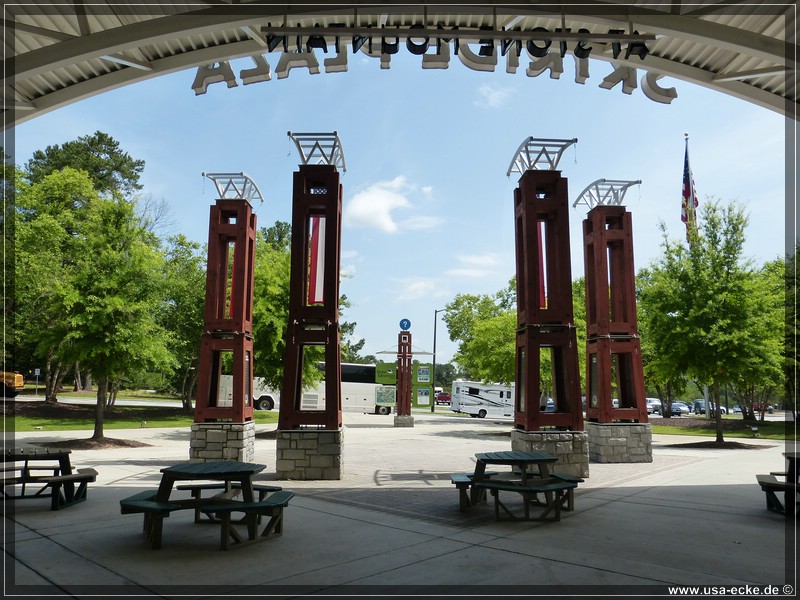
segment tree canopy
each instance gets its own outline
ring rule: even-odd
[[[665,227],[662,222],[664,254],[640,275],[640,302],[643,328],[642,337],[647,339],[647,373],[662,382],[688,379],[711,387],[712,400],[717,408],[717,442],[723,442],[720,407],[720,390],[722,385],[735,383],[742,378],[752,381],[774,371],[773,364],[779,360],[780,342],[776,337],[782,329],[775,321],[775,315],[781,316],[782,302],[770,288],[775,288],[775,278],[760,277],[749,260],[742,257],[747,218],[742,208],[733,203],[725,207],[715,202],[705,204],[701,212],[701,226],[690,231],[689,244],[667,240]]]
[[[127,153],[121,150],[119,143],[106,133],[98,131],[91,135],[83,136],[60,145],[49,146],[44,150],[37,150],[26,164],[25,169],[30,183],[37,183],[43,181],[47,175],[67,167],[84,171],[88,174],[94,188],[101,194],[112,192],[129,194],[141,189],[139,179],[145,165],[143,160],[134,159]]]

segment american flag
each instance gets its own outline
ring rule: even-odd
[[[699,203],[698,202],[694,181],[689,161],[688,144],[688,134],[686,140],[685,156],[683,176],[682,205],[681,203],[681,220],[686,224],[687,232],[687,241],[689,238],[689,230],[695,225],[696,209]]]

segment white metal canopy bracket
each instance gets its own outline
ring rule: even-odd
[[[250,177],[243,172],[237,173],[204,173],[201,175],[208,178],[214,182],[220,199],[238,199],[250,201],[257,200],[263,203],[264,199],[259,189]]]
[[[559,161],[564,151],[571,145],[577,143],[577,138],[567,139],[548,139],[528,137],[520,145],[512,162],[507,172],[509,176],[513,171],[522,175],[528,170],[556,170]]]
[[[579,204],[585,204],[590,210],[598,205],[621,205],[627,191],[631,186],[641,184],[641,180],[620,180],[598,179],[587,186],[581,193],[573,204],[573,209]]]
[[[288,135],[294,142],[300,154],[302,165],[317,164],[333,165],[346,172],[345,160],[341,142],[336,131],[329,133],[294,133],[289,130]]]

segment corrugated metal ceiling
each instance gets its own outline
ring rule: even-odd
[[[490,3],[457,7],[446,5],[347,5],[283,6],[244,2],[233,4],[215,1],[189,5],[171,1],[142,7],[111,2],[5,5],[4,24],[5,67],[4,128],[89,96],[152,77],[236,57],[266,53],[263,42],[250,36],[268,23],[305,27],[343,23],[349,26],[374,26],[384,21],[387,27],[417,24],[460,28],[501,27],[529,30],[539,26],[551,31],[560,27],[606,34],[610,28],[658,36],[647,45],[650,52],[644,59],[619,57],[614,63],[696,83],[796,118],[797,94],[794,4],[764,6],[679,4],[653,6],[650,2],[629,3],[600,1],[574,8],[568,4],[531,2],[521,5]],[[593,44],[592,59],[612,60],[610,44]]]

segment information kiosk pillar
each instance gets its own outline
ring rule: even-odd
[[[414,419],[411,413],[412,395],[412,336],[411,332],[407,330],[403,330],[398,335],[397,372],[397,411],[394,420],[395,427],[406,426],[414,427]]]

